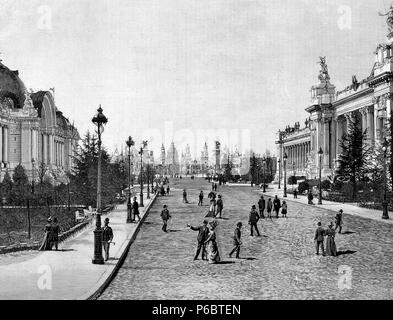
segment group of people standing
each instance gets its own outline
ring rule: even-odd
[[[286,201],[281,202],[277,195],[276,195],[273,202],[271,198],[268,198],[267,203],[263,196],[262,195],[258,202],[259,212],[259,214],[260,218],[264,219],[265,218],[265,214],[264,213],[266,209],[267,213],[267,217],[271,219],[272,219],[272,211],[276,212],[275,213],[275,217],[279,219],[280,208],[281,210],[282,217],[287,217],[288,209],[288,207]]]
[[[39,251],[50,251],[55,247],[56,252],[58,249],[60,227],[58,223],[58,219],[56,218],[52,219],[52,217],[47,218],[47,223],[44,228],[44,232],[45,232],[43,241],[39,249]]]
[[[139,204],[137,201],[137,197],[134,197],[133,200],[132,204],[131,201],[131,197],[129,200],[127,204],[127,209],[130,211],[131,215],[131,222],[134,223],[135,223],[141,220],[139,209]],[[136,221],[136,218],[138,218],[138,221]]]

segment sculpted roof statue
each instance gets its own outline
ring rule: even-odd
[[[321,68],[319,76],[319,80],[324,81],[322,80],[329,81],[330,79],[330,78],[326,61],[326,57],[319,57],[320,61],[317,63],[320,64]]]
[[[389,11],[387,13],[383,14],[379,12],[379,16],[388,16],[387,19],[387,23],[389,31],[389,35],[391,35],[393,32],[393,3],[390,7]]]

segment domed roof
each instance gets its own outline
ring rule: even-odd
[[[23,82],[19,77],[19,72],[11,70],[3,64],[2,64],[0,60],[0,96],[10,98],[14,101],[15,107],[20,108],[24,107],[26,87]]]

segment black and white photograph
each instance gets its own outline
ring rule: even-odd
[[[141,308],[152,317],[197,318],[201,316],[239,316],[247,309],[241,302],[393,300],[393,116],[393,1],[381,0],[0,0],[0,300],[13,301],[49,300],[54,301],[151,301]],[[192,302],[183,308],[181,302]]]

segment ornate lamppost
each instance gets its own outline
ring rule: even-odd
[[[135,145],[135,143],[130,135],[128,139],[126,142],[126,144],[128,148],[128,162],[129,166],[128,175],[128,191],[127,210],[127,223],[132,223],[131,206],[131,147]]]
[[[101,152],[102,154],[101,145],[102,141],[101,140],[101,135],[104,130],[104,125],[109,121],[103,113],[103,110],[100,105],[97,111],[98,111],[97,115],[91,121],[97,126],[98,142],[98,164],[97,187],[97,201],[96,224],[96,228],[94,231],[94,257],[92,261],[93,264],[104,264],[104,261],[102,253],[102,239],[101,216]]]
[[[150,199],[150,155],[148,150],[148,154],[147,161],[148,159],[147,168],[147,199]]]
[[[382,151],[383,149],[384,155],[384,199],[382,203],[383,210],[383,214],[382,219],[386,220],[389,219],[388,209],[387,194],[387,160],[388,142],[386,138],[384,140]]]
[[[323,151],[321,147],[320,148],[318,152],[319,158],[319,194],[318,205],[322,205],[322,161]]]
[[[286,170],[286,166],[288,157],[289,156],[285,153],[283,157],[284,167],[284,193],[283,197],[286,198],[287,198],[287,187]]]
[[[263,193],[267,192],[266,191],[265,180],[265,171],[266,159],[264,156],[263,161]]]
[[[143,141],[139,152],[140,156],[141,165],[140,172],[140,202],[139,206],[142,207],[144,207],[143,200],[143,157],[144,149],[147,145],[147,141]]]
[[[278,162],[279,178],[278,185],[278,189],[281,189],[281,160],[279,157]]]

